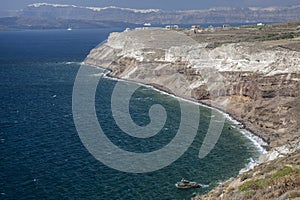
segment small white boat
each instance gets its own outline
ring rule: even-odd
[[[151,26],[151,23],[144,23],[144,26]]]
[[[67,30],[70,31],[73,29],[69,27]]]
[[[183,179],[181,181],[176,183],[175,186],[180,189],[194,188],[198,188],[201,187],[201,184],[200,184],[196,182],[190,181]]]

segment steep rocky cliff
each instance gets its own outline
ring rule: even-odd
[[[149,29],[145,30],[137,30],[119,33],[111,33],[107,43],[92,50],[85,63],[104,67],[112,70],[111,76],[155,85],[179,96],[210,104],[228,112],[265,140],[272,147],[283,145],[288,141],[299,137],[299,118],[300,104],[299,100],[300,78],[300,52],[289,50],[280,46],[281,41],[269,41],[234,43],[224,44],[215,48],[207,48],[208,43],[199,43],[182,32],[160,29]],[[289,39],[290,44],[300,42],[299,38]],[[225,108],[222,104],[226,98],[229,102]]]
[[[85,62],[89,64],[103,67],[111,70],[110,76],[150,84],[181,97],[211,105],[227,112],[240,121],[249,129],[268,143],[269,154],[262,158],[262,163],[293,152],[300,148],[299,142],[291,148],[286,143],[300,140],[300,103],[299,99],[300,93],[300,43],[298,23],[270,26],[264,29],[254,28],[259,37],[252,38],[248,35],[240,35],[245,31],[241,28],[202,30],[194,34],[188,30],[142,29],[111,34],[107,42],[91,51]],[[277,31],[279,26],[282,31],[282,26],[286,26],[285,31],[276,32],[282,36],[275,40],[267,36]],[[293,35],[286,40],[285,36],[287,33]],[[281,149],[287,149],[286,151],[276,154]]]

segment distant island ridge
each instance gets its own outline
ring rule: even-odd
[[[274,7],[260,8],[256,7],[238,8],[230,8],[222,7],[203,10],[172,10],[150,9],[141,9],[123,8],[114,6],[102,7],[87,7],[72,5],[41,3],[27,5],[25,8],[7,16],[0,18],[0,30],[19,29],[66,29],[70,27],[74,29],[94,28],[117,27],[132,27],[147,24],[158,24],[162,25],[175,24],[215,24],[222,23],[226,24],[245,23],[257,23],[261,22],[268,23],[282,22],[300,20],[300,5],[285,7]]]

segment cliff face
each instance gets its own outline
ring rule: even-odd
[[[111,33],[107,43],[92,50],[85,62],[92,65],[101,66],[112,70],[111,76],[154,85],[179,96],[212,105],[228,112],[265,140],[272,147],[280,146],[298,137],[300,128],[299,119],[300,104],[299,100],[300,90],[300,52],[278,47],[279,41],[274,42],[270,41],[249,43],[228,43],[215,48],[208,48],[208,43],[200,43],[188,36],[182,32],[160,29],[149,29],[145,30],[137,30],[119,33]],[[290,39],[290,43],[300,42],[298,38]],[[225,106],[221,103],[228,102]]]
[[[262,163],[281,157],[285,157],[300,149],[300,100],[300,42],[298,24],[281,25],[283,26],[274,25],[263,30],[255,29],[254,32],[259,32],[254,39],[248,35],[243,35],[244,31],[239,28],[207,30],[203,30],[196,34],[186,30],[175,31],[162,29],[152,29],[128,31],[120,33],[112,33],[106,43],[92,50],[85,61],[88,64],[104,67],[111,70],[110,76],[116,77],[152,85],[175,95],[214,106],[227,112],[243,123],[250,130],[265,140],[268,144],[269,152],[260,159]],[[237,189],[245,182],[234,179],[233,181],[219,187],[204,197],[204,199],[221,199],[225,197],[223,193],[230,189],[228,199],[241,198],[255,199],[255,195],[245,196],[249,191],[244,192]],[[284,31],[277,32],[280,37],[275,40],[268,38],[269,33],[278,31],[277,27],[281,27],[286,26],[285,31],[293,36],[287,39]],[[299,176],[299,160],[294,160],[297,166],[292,166],[292,172]],[[257,174],[260,168],[256,168],[253,173]],[[278,166],[279,174],[283,170]],[[276,190],[280,190],[281,182]],[[271,163],[263,164],[270,167]],[[283,194],[292,189],[288,188]],[[296,180],[295,184],[300,184]],[[254,174],[253,179],[257,178]],[[281,195],[280,191],[277,196]],[[250,192],[254,191],[250,188]]]

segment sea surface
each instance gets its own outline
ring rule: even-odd
[[[208,128],[208,123],[213,117],[209,108],[200,107],[200,119],[198,131],[194,141],[182,157],[170,165],[157,171],[139,174],[122,172],[108,167],[94,158],[83,145],[75,127],[72,112],[72,92],[75,79],[82,62],[92,48],[107,39],[109,33],[113,31],[120,31],[124,29],[95,29],[93,30],[71,30],[14,31],[0,32],[0,172],[0,199],[189,199],[194,196],[208,191],[218,184],[238,174],[240,169],[244,168],[252,158],[257,158],[259,152],[255,145],[227,120],[224,126],[223,131],[214,149],[203,159],[198,158],[199,150]],[[98,86],[96,96],[96,109],[99,123],[109,139],[119,147],[131,152],[150,152],[161,148],[172,140],[179,126],[180,118],[179,100],[175,98],[146,87],[140,88],[132,97],[130,105],[130,112],[133,120],[140,126],[146,126],[149,122],[148,113],[150,106],[157,103],[163,105],[167,112],[168,116],[165,126],[159,134],[146,140],[133,138],[122,132],[115,123],[111,111],[111,97],[116,81],[105,77]],[[183,177],[208,186],[203,188],[180,190],[173,185]]]

